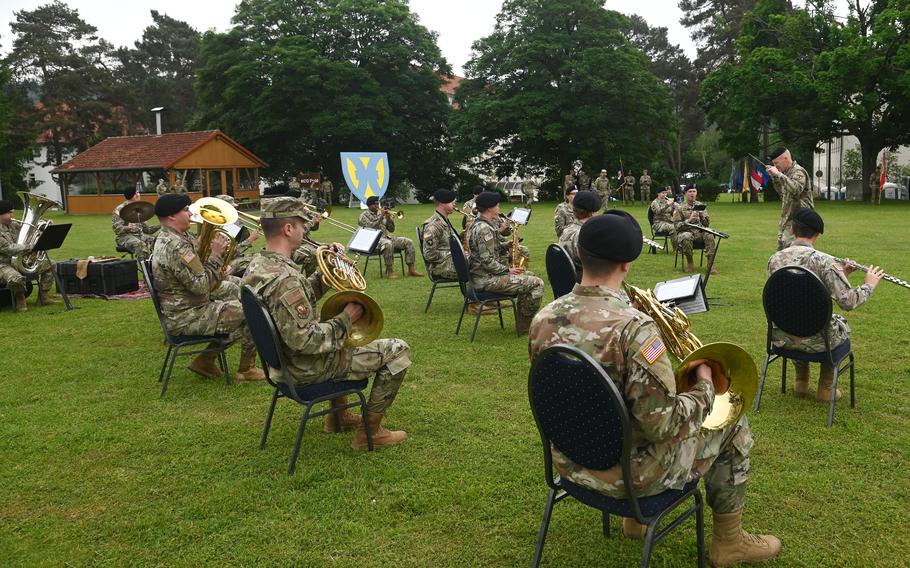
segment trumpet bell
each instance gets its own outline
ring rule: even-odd
[[[323,304],[320,311],[320,321],[326,321],[342,312],[347,304],[352,302],[360,304],[364,307],[364,314],[352,327],[351,332],[345,342],[345,347],[357,347],[366,345],[378,338],[384,324],[384,314],[376,301],[365,293],[357,291],[350,290],[337,292],[328,298]]]
[[[688,373],[684,372],[689,362],[698,359],[706,359],[717,362],[721,365],[729,381],[729,387],[726,393],[715,395],[714,403],[709,414],[701,426],[706,430],[719,430],[737,422],[751,407],[757,395],[759,375],[756,366],[751,356],[741,347],[731,343],[718,342],[705,345],[691,352],[676,369],[675,375],[677,392],[685,392],[691,388],[688,379]]]

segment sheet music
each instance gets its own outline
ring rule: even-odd
[[[511,212],[510,217],[513,221],[521,225],[525,225],[528,223],[531,213],[531,209],[525,208],[516,208]]]
[[[226,225],[222,227],[224,231],[228,233],[231,237],[236,240],[237,236],[243,227],[242,223],[238,221],[234,224]]]
[[[382,234],[382,230],[363,227],[360,227],[353,235],[349,243],[347,248],[352,251],[361,253],[368,254],[372,251]]]
[[[709,308],[705,299],[700,282],[700,276],[698,274],[655,284],[654,295],[658,301],[678,307],[686,314],[694,314],[706,312]]]

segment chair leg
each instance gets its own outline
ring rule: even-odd
[[[429,295],[428,301],[425,308],[424,312],[427,313],[430,306],[436,289],[437,283],[434,282],[432,286],[431,291]]]
[[[694,497],[696,501],[696,527],[697,549],[697,560],[699,568],[704,568],[706,559],[705,541],[704,532],[704,504],[700,490],[694,491]]]
[[[367,402],[362,392],[359,391],[356,393],[360,400],[361,414],[364,418],[363,422],[367,437],[368,447],[368,451],[374,451],[374,447],[370,422],[366,418],[368,414]]]
[[[644,568],[648,568],[655,540],[654,539],[655,534],[659,521],[656,519],[649,524],[646,532],[640,567]]]
[[[497,302],[497,311],[500,325],[501,329],[504,329],[504,322],[502,313],[502,309],[501,302]]]
[[[303,415],[301,419],[296,438],[295,444],[289,465],[287,474],[290,476],[294,473],[300,451],[303,436],[305,429],[306,423],[309,418],[309,414],[312,407],[312,402],[305,407]]]
[[[781,393],[786,395],[786,389],[787,367],[787,358],[782,356],[782,368],[781,389]]]
[[[855,362],[853,352],[849,353],[850,367],[850,386],[851,408],[855,408]]]
[[[166,357],[162,365],[158,381],[160,384],[162,381],[164,376],[165,370],[168,364],[173,346],[169,345],[167,350]]]
[[[230,374],[227,360],[225,348],[222,348],[219,354],[219,359],[222,369],[224,373],[225,381],[226,385],[232,385],[232,378]]]
[[[399,257],[401,265],[401,269],[402,275],[405,275],[405,263],[404,256],[402,251],[399,251]]]
[[[770,362],[770,356],[766,355],[763,365],[757,396],[753,407],[753,411],[758,411],[760,408],[761,399],[766,378],[767,374],[768,367]]]
[[[463,305],[463,306],[458,323],[456,329],[456,335],[458,335],[460,331],[460,328],[462,324],[463,318],[465,314],[467,309],[468,303],[467,299],[465,299]]]
[[[516,336],[519,337],[520,335],[518,324],[517,313],[517,305],[515,300],[512,300],[511,305],[512,303],[513,315],[513,319],[515,323]]]
[[[542,558],[543,549],[555,501],[556,493],[556,489],[550,489],[548,496],[542,521],[539,529],[537,542],[535,550],[535,554],[532,563],[532,568],[538,567]]]
[[[836,398],[839,375],[839,370],[836,364],[833,371],[833,380],[831,388],[831,398],[829,404],[829,409],[827,423],[826,427],[829,428],[832,426],[834,417],[836,402]]]
[[[274,390],[263,432],[260,443],[260,449],[264,449],[266,444],[272,421],[274,412],[279,395],[278,388],[274,389]]]
[[[330,400],[329,404],[332,410],[332,414],[331,414],[333,422],[335,433],[341,433],[342,431],[340,419],[338,415],[338,411],[334,402],[334,400]]]
[[[604,510],[602,513],[602,532],[605,537],[610,537],[610,514]]]
[[[160,398],[164,396],[168,387],[169,381],[171,377],[173,369],[180,347],[176,346],[173,351],[166,375],[163,382],[162,390],[160,394]]]
[[[475,317],[475,322],[471,338],[471,342],[473,342],[475,338],[480,318],[485,308],[485,302],[481,302],[480,307]]]

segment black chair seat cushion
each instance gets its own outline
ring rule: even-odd
[[[613,514],[624,517],[635,517],[629,499],[616,499],[583,487],[559,476],[557,480],[558,485],[574,498],[591,507]],[[681,490],[668,490],[653,496],[639,498],[638,502],[642,515],[646,517],[652,517],[659,514],[672,504],[697,487],[698,479],[688,482]]]
[[[773,354],[800,361],[821,363],[830,361],[826,352],[810,353],[794,350],[789,350],[772,346],[771,352]],[[832,350],[832,357],[835,363],[839,363],[843,359],[851,352],[851,344],[849,339]]]
[[[297,397],[305,401],[309,401],[320,398],[333,395],[335,393],[350,390],[363,390],[368,386],[369,380],[365,379],[362,380],[330,381],[320,383],[305,385],[296,385],[295,388]],[[277,383],[276,385],[279,391],[286,397],[291,397],[290,388],[286,383]]]
[[[178,345],[192,343],[199,343],[216,340],[224,342],[228,340],[229,336],[228,334],[217,334],[213,335],[196,335],[170,336],[174,343]]]
[[[479,290],[473,290],[473,296],[479,301],[504,300],[508,300],[513,298],[513,296],[503,294],[494,292],[490,292]]]
[[[116,251],[118,252],[125,253],[129,253],[132,252],[128,249],[119,245],[116,245]]]

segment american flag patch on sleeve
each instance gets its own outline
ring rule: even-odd
[[[659,336],[655,336],[641,349],[641,353],[649,365],[653,364],[666,350],[664,345]]]

